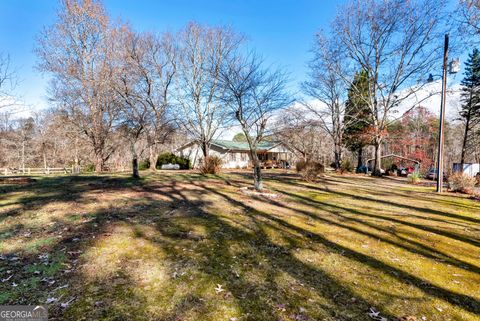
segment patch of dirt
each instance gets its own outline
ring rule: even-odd
[[[32,178],[28,177],[8,177],[4,178],[0,178],[0,184],[27,184],[35,182],[36,180]]]
[[[258,191],[253,188],[249,187],[243,187],[239,190],[244,194],[250,196],[263,197],[271,199],[276,199],[281,197],[281,195],[276,193],[274,193],[265,189],[261,192]]]

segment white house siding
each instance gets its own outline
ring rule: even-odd
[[[193,168],[197,168],[200,160],[203,157],[201,149],[197,144],[191,144],[179,150],[178,154],[181,156],[190,160],[190,163]]]
[[[225,153],[221,155],[221,157],[223,161],[222,167],[225,168],[231,169],[238,168],[246,168],[248,167],[250,162],[248,153],[243,151],[229,151]]]
[[[249,164],[249,158],[248,153],[241,151],[229,151],[223,150],[215,146],[211,146],[209,153],[210,156],[217,156],[223,161],[222,168],[230,169],[241,168],[247,168]],[[198,168],[200,161],[203,157],[202,149],[197,144],[193,144],[180,149],[179,152],[180,156],[185,157],[189,159],[193,168]]]
[[[213,156],[217,156],[223,160],[222,168],[231,169],[248,168],[251,162],[250,161],[249,152],[244,150],[228,150],[215,145],[211,145],[209,155]],[[263,151],[259,151],[260,160],[282,160],[287,161],[292,165],[293,158],[293,154],[285,147],[281,145],[277,145],[267,151],[268,155],[262,154]],[[178,154],[189,159],[193,168],[197,168],[203,156],[202,151],[198,144],[191,143],[193,144],[186,145],[177,150]]]

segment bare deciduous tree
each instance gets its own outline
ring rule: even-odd
[[[457,13],[456,17],[460,24],[461,33],[462,32],[468,36],[480,36],[480,0],[459,0],[458,5],[456,12]]]
[[[129,143],[132,156],[133,177],[138,177],[138,158],[141,153],[137,150],[139,139],[145,136],[149,152],[150,168],[155,170],[159,146],[163,144],[174,129],[169,118],[171,89],[176,69],[176,50],[174,41],[171,35],[165,34],[161,36],[145,33],[141,34],[135,32],[128,26],[122,26],[116,33],[115,47],[116,58],[112,63],[113,87],[120,99],[121,121],[121,128]]]
[[[222,84],[226,90],[223,99],[228,106],[233,115],[239,123],[246,138],[250,151],[250,158],[254,167],[253,174],[255,190],[263,190],[263,185],[260,162],[257,152],[258,144],[264,139],[267,129],[267,123],[273,112],[288,106],[292,101],[286,91],[286,87],[288,80],[285,72],[279,69],[271,71],[270,68],[264,68],[262,59],[252,53],[248,55],[237,54],[229,59],[220,72]]]
[[[315,56],[309,65],[310,69],[309,75],[310,79],[302,84],[302,88],[306,94],[314,99],[314,101],[306,102],[302,102],[315,117],[317,122],[329,135],[333,142],[335,167],[339,169],[342,158],[343,135],[345,122],[350,120],[344,118],[345,112],[345,102],[346,84],[340,74],[343,73],[342,65],[339,59],[341,56],[339,49],[334,42],[327,40],[322,34],[318,34],[314,49]]]
[[[276,121],[274,126],[275,130],[274,136],[295,153],[297,157],[306,161],[321,161],[323,164],[327,158],[327,155],[331,153],[332,148],[328,134],[317,121],[305,116],[307,113],[305,109],[295,105],[283,112]]]
[[[52,27],[44,29],[39,38],[36,51],[40,61],[38,66],[40,70],[51,73],[53,77],[51,92],[52,100],[65,111],[72,123],[79,127],[90,142],[95,158],[95,166],[97,173],[105,169],[105,163],[112,153],[115,147],[109,140],[118,115],[116,98],[110,84],[112,75],[109,63],[112,57],[111,29],[109,25],[109,20],[101,4],[92,0],[64,0],[58,15],[58,20]]]
[[[5,54],[0,52],[0,109],[2,109],[14,106],[16,102],[15,98],[11,95],[13,90],[16,86],[16,75],[14,71],[11,66],[10,57]]]
[[[174,78],[176,74],[177,58],[178,53],[175,40],[172,35],[167,33],[159,36],[154,34],[144,33],[137,36],[132,43],[133,52],[132,57],[132,65],[139,78],[138,89],[139,100],[141,99],[151,114],[146,131],[149,154],[150,169],[155,170],[159,151],[162,145],[166,143],[175,128],[172,121],[172,93]]]
[[[196,23],[189,23],[179,34],[179,56],[177,68],[178,74],[176,81],[176,100],[178,104],[178,115],[177,119],[194,140],[200,144],[204,158],[208,157],[208,153],[211,141],[219,132],[225,124],[226,116],[228,111],[219,99],[223,94],[224,88],[220,80],[220,72],[227,58],[237,49],[243,38],[227,27],[213,27],[203,26]]]
[[[111,61],[111,72],[113,76],[111,83],[113,89],[118,96],[118,100],[120,116],[120,121],[119,130],[128,142],[132,158],[132,177],[139,178],[139,174],[138,161],[139,153],[137,149],[139,140],[148,128],[149,120],[153,117],[142,94],[141,85],[141,73],[137,67],[142,58],[145,53],[143,48],[139,46],[138,37],[127,25],[115,29],[113,45],[115,46],[114,55]]]
[[[351,66],[356,70],[365,70],[371,80],[370,95],[366,101],[371,111],[370,123],[375,151],[374,174],[379,175],[381,170],[380,166],[381,146],[387,130],[387,125],[392,121],[391,117],[398,105],[410,99],[423,89],[426,83],[418,80],[423,79],[436,68],[440,69],[443,44],[443,19],[445,4],[443,0],[396,1],[376,0],[355,0],[342,7],[332,25],[333,36],[348,59],[346,66]],[[353,82],[353,75],[346,77],[340,73],[350,87]],[[418,105],[418,100],[411,107]]]

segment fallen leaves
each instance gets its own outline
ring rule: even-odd
[[[77,298],[73,297],[71,299],[65,302],[63,302],[59,305],[63,308],[66,308]]]
[[[223,289],[221,284],[217,284],[216,288],[214,289],[216,293],[217,294],[221,294],[219,293],[224,292],[224,289]]]
[[[384,317],[381,316],[379,310],[378,312],[375,308],[371,307],[369,310],[369,312],[367,314],[369,317],[375,320],[382,321],[388,321],[388,319]]]
[[[14,275],[15,274],[11,274],[9,277],[1,279],[2,284],[3,283],[9,281]]]

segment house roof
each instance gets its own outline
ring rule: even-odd
[[[249,146],[247,142],[238,142],[227,140],[214,140],[211,145],[215,145],[224,149],[233,150],[239,150],[250,151]],[[280,144],[279,142],[273,141],[264,141],[259,143],[258,142],[257,149],[260,150],[267,150],[271,149]]]

